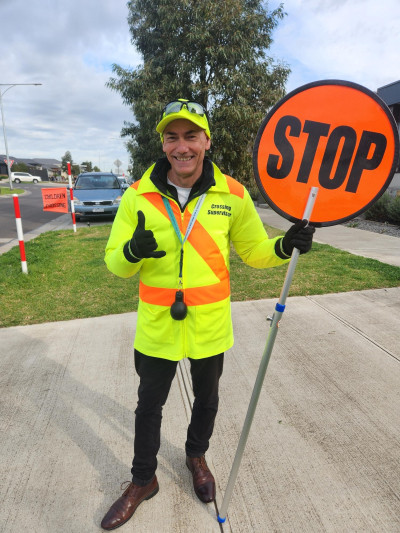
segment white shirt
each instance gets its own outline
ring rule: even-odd
[[[179,202],[181,204],[182,208],[186,203],[190,194],[191,188],[186,188],[180,187],[171,182],[167,177],[167,183],[175,187],[177,191]]]

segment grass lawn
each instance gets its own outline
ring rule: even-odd
[[[128,312],[137,310],[138,296],[138,276],[126,280],[116,277],[107,270],[104,261],[104,251],[111,225],[80,228],[76,234],[69,230],[47,232],[25,244],[29,274],[22,274],[18,246],[0,256],[0,327],[31,324]],[[289,295],[309,295],[398,286],[400,282],[400,268],[369,259],[353,255],[322,244],[314,243],[312,251],[299,258]],[[247,267],[233,251],[231,258],[231,279],[232,301],[239,301],[279,297],[288,265],[265,270]],[[283,232],[267,227],[268,234],[272,237]]]
[[[25,192],[23,189],[14,188],[12,189],[11,190],[9,186],[6,186],[0,185],[0,195],[7,196],[9,196],[13,194],[21,194]]]

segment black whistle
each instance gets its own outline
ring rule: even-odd
[[[175,297],[175,301],[172,305],[170,309],[170,313],[172,318],[175,320],[183,320],[187,315],[187,305],[184,303],[183,298],[183,292],[179,290],[178,292],[177,290]]]

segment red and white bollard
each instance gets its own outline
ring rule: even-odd
[[[24,274],[28,274],[27,262],[25,252],[24,239],[20,212],[18,196],[17,194],[13,194],[13,199],[16,221],[17,233],[19,244],[21,261],[22,271]]]
[[[70,194],[71,208],[71,213],[73,225],[73,229],[75,233],[76,231],[76,226],[75,211],[74,206],[73,191],[72,186],[71,167],[71,163],[67,162],[68,171],[69,187]]]

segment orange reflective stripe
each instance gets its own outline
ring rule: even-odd
[[[189,236],[188,240],[193,247],[204,260],[220,281],[230,276],[222,253],[217,245],[210,235],[200,223],[196,219],[193,230]]]
[[[157,192],[149,192],[142,195],[156,208],[169,220],[169,216],[164,205],[161,194]],[[181,213],[178,205],[174,202],[170,202],[173,212],[180,228],[182,231]]]
[[[186,289],[184,291],[184,301],[189,306],[203,305],[222,301],[230,296],[230,288],[229,277],[215,284],[206,286]]]
[[[168,218],[168,214],[167,213],[160,194],[156,192],[150,192],[148,193],[144,193],[143,196],[144,197],[155,207],[165,216]]]
[[[243,199],[244,195],[244,186],[237,181],[231,177],[227,175],[225,175],[226,179],[227,179],[227,183],[230,193],[239,197]]]
[[[219,279],[222,280],[230,276],[222,253],[217,245],[210,235],[200,223],[196,220],[192,231],[189,236],[188,240],[193,247]],[[145,193],[144,195],[148,200],[155,207],[169,220],[169,217],[161,196],[159,193]],[[174,202],[170,202],[175,216],[182,233],[186,231],[191,215],[187,208],[184,213],[184,228],[182,228],[181,217],[181,213],[178,205]]]
[[[135,189],[136,190],[138,189],[140,181],[139,183],[139,180],[137,181],[130,186],[130,187]]]
[[[196,219],[193,229],[188,238],[191,245],[207,264],[220,281],[216,283],[205,286],[183,289],[186,304],[192,306],[218,302],[230,297],[230,291],[229,272],[225,262],[223,254],[211,236],[201,224]],[[139,296],[141,300],[147,303],[155,305],[170,306],[175,300],[176,289],[170,289],[157,287],[153,287],[146,285],[141,281],[139,287]],[[169,220],[169,216],[167,212],[161,196],[158,192],[153,192],[142,195]],[[181,212],[176,202],[171,202],[172,209],[181,230],[183,234],[188,226],[191,214],[187,208],[184,213],[183,228],[182,223]]]
[[[185,303],[189,306],[195,306],[218,302],[228,298],[230,294],[230,288],[229,279],[225,279],[217,283],[207,286],[183,289]],[[172,289],[149,286],[140,281],[139,288],[139,297],[143,302],[155,305],[167,306],[171,306],[175,299],[176,289]]]
[[[139,286],[139,296],[140,300],[150,304],[156,305],[167,306],[171,306],[175,299],[176,289],[169,289],[149,286],[140,281]]]

